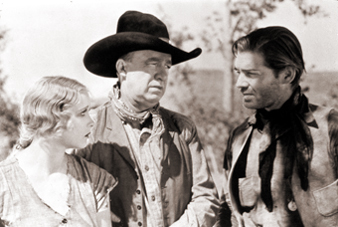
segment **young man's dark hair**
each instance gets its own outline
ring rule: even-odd
[[[279,71],[287,67],[293,67],[296,71],[296,76],[293,82],[294,85],[298,85],[301,76],[305,70],[304,62],[303,58],[302,49],[300,44],[296,36],[285,27],[274,26],[276,27],[269,27],[258,29],[247,35],[239,39],[233,44],[232,51],[236,57],[238,53],[248,51],[259,53],[263,54],[266,66],[274,70],[277,76]]]

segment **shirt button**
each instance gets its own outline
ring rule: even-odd
[[[151,196],[152,201],[155,201],[155,196]]]
[[[63,219],[62,222],[62,223],[66,224],[68,222],[67,219]]]
[[[138,226],[142,226],[142,223],[140,222],[138,222]]]
[[[140,194],[141,192],[138,188],[136,191],[137,194]]]
[[[138,210],[141,210],[141,206],[139,204],[137,207]]]
[[[147,171],[149,171],[149,168],[146,164],[145,169]]]

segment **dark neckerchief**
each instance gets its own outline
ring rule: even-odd
[[[259,161],[259,175],[261,179],[261,196],[269,211],[271,212],[273,208],[273,202],[271,192],[271,180],[273,172],[273,163],[276,156],[276,147],[278,139],[281,145],[281,149],[285,154],[284,167],[285,165],[284,179],[291,180],[294,163],[296,164],[296,169],[301,183],[301,187],[305,192],[308,188],[308,174],[309,164],[312,158],[313,150],[313,142],[311,134],[307,124],[304,119],[304,115],[309,112],[308,99],[301,93],[301,89],[299,86],[288,101],[287,100],[281,108],[277,110],[267,111],[263,109],[257,110],[255,117],[255,122],[252,126],[258,129],[262,129],[267,123],[270,128],[271,143],[263,153],[260,154]]]

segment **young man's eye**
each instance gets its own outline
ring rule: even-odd
[[[248,77],[256,77],[257,75],[257,73],[249,72],[247,72],[246,75]]]

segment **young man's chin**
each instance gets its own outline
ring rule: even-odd
[[[245,102],[244,100],[243,105],[244,107],[248,109],[259,109],[259,107],[256,107],[258,106],[254,103],[250,102]]]

